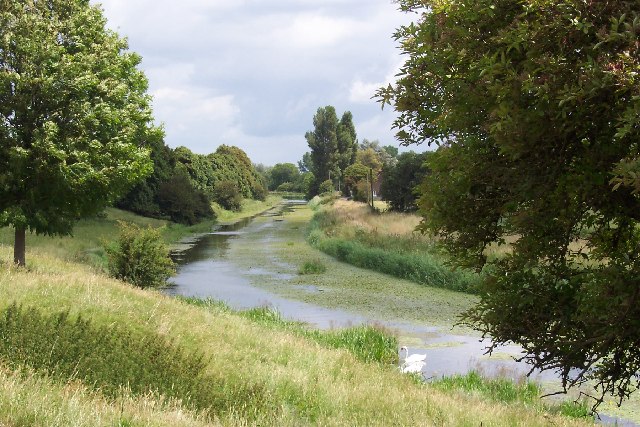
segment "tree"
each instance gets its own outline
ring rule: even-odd
[[[315,177],[315,184],[318,189],[322,182],[331,178],[331,172],[335,174],[337,167],[337,149],[338,145],[336,132],[338,123],[336,112],[334,106],[327,106],[319,108],[313,118],[314,130],[306,133],[305,137],[311,150],[311,158],[313,167],[312,171]]]
[[[356,162],[347,168],[344,175],[345,185],[345,190],[354,200],[366,202],[369,200],[370,192],[370,184],[368,182],[370,171],[370,167],[363,165],[362,163]]]
[[[15,227],[14,261],[19,265],[25,265],[25,231],[29,230],[38,234],[55,235],[69,235],[77,219],[98,213],[151,171],[149,153],[141,146],[154,132],[149,101],[146,78],[137,67],[141,57],[128,51],[126,41],[105,27],[105,20],[100,9],[90,5],[88,0],[53,0],[47,1],[26,0],[1,3],[0,12],[0,142],[0,226]]]
[[[301,173],[311,172],[314,168],[313,166],[313,162],[311,158],[311,154],[310,152],[306,152],[303,156],[301,160],[297,163],[299,169]]]
[[[437,143],[441,146],[428,163],[432,172],[421,188],[422,229],[440,236],[455,263],[484,270],[480,304],[466,314],[464,320],[493,338],[494,345],[511,341],[521,344],[527,353],[525,360],[537,369],[559,369],[564,389],[594,379],[599,403],[606,392],[623,399],[638,385],[640,366],[640,204],[638,180],[640,169],[640,86],[637,81],[640,59],[637,35],[640,28],[640,9],[636,1],[615,2],[488,0],[400,1],[401,9],[419,13],[419,22],[399,28],[395,36],[407,58],[396,83],[378,91],[380,101],[392,103],[399,114],[395,124],[402,144]],[[489,245],[503,245],[510,238],[506,256],[489,258],[486,250]]]
[[[277,188],[282,184],[287,182],[292,184],[297,183],[300,178],[300,173],[298,169],[295,164],[289,163],[280,163],[275,165],[274,165],[270,172],[270,184],[269,186],[271,190],[275,190]]]
[[[356,161],[356,155],[358,148],[356,131],[353,122],[353,116],[351,112],[347,111],[343,115],[339,123],[336,131],[338,144],[337,149],[337,165],[340,172],[340,176],[344,177],[344,171]]]
[[[412,151],[398,155],[396,166],[385,166],[382,173],[381,192],[382,199],[388,202],[389,210],[404,212],[417,210],[417,187],[424,179],[428,172],[424,162],[431,153],[427,152],[419,154]]]

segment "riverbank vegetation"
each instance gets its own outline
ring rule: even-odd
[[[391,212],[378,213],[372,212],[369,206],[363,203],[341,200],[335,200],[330,203],[316,204],[317,210],[310,224],[308,240],[311,245],[341,261],[360,267],[377,271],[424,285],[471,293],[475,293],[475,285],[478,280],[477,274],[460,269],[455,271],[446,265],[446,258],[439,253],[432,239],[416,231],[421,218],[415,215]]]
[[[10,264],[10,249],[3,245],[0,249],[0,308],[4,324],[11,325],[11,339],[5,342],[13,347],[0,357],[0,422],[12,425],[243,425],[247,423],[266,425],[387,425],[391,423],[411,424],[472,425],[483,419],[487,425],[545,425],[551,420],[558,425],[579,425],[577,421],[551,416],[535,405],[490,403],[460,394],[454,397],[399,373],[389,359],[398,356],[390,349],[396,344],[391,341],[381,343],[385,356],[357,356],[353,349],[376,348],[369,344],[383,337],[358,331],[349,337],[333,331],[331,340],[318,332],[315,338],[291,331],[299,326],[283,326],[281,319],[262,309],[238,315],[215,303],[202,308],[150,291],[139,290],[96,273],[84,265],[67,262],[35,247],[30,268],[18,270]],[[144,362],[159,346],[164,348],[160,364]],[[54,341],[45,349],[37,344],[40,334]],[[103,369],[91,369],[98,353]]]

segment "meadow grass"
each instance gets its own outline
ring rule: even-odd
[[[205,423],[228,425],[276,425],[280,426],[325,425],[347,426],[370,425],[489,425],[581,425],[575,421],[541,412],[537,409],[495,403],[446,393],[429,386],[418,385],[391,364],[363,362],[349,349],[336,348],[278,327],[272,327],[214,306],[204,309],[181,302],[153,291],[143,291],[95,273],[88,267],[56,258],[46,251],[33,250],[31,269],[17,269],[10,265],[11,249],[0,245],[0,310],[5,310],[14,302],[25,307],[34,307],[47,319],[67,312],[70,319],[90,319],[92,329],[121,327],[133,334],[160,337],[185,354],[199,354],[206,363],[201,374],[215,383],[218,391],[207,392],[216,404],[212,413],[197,412],[181,402],[151,393],[135,397],[123,391],[113,398],[89,388],[77,378],[62,382],[54,376],[19,374],[5,367],[0,369],[0,393],[25,404],[19,407],[1,398],[0,420],[9,425],[201,425]],[[225,399],[215,400],[215,396],[229,396]]]
[[[262,325],[288,331],[312,340],[328,348],[345,349],[349,350],[355,357],[364,362],[375,362],[385,364],[396,364],[398,360],[398,342],[396,337],[389,331],[380,326],[374,325],[364,325],[334,330],[324,330],[310,329],[300,322],[286,320],[276,311],[268,307],[259,307],[235,313],[240,316]],[[227,305],[222,302],[209,299],[179,297],[183,302],[205,308],[212,307],[216,310],[232,311]]]
[[[341,261],[360,267],[377,271],[424,285],[444,288],[462,292],[474,293],[478,275],[469,271],[453,270],[446,265],[446,258],[439,253],[432,239],[415,231],[421,219],[415,215],[390,212],[378,213],[361,203],[335,199],[331,204],[318,205],[317,211],[310,223],[308,240],[311,245]]]

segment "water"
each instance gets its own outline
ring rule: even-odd
[[[295,276],[287,273],[278,273],[262,268],[252,268],[248,271],[242,270],[228,258],[228,250],[234,239],[242,239],[244,235],[275,225],[273,221],[258,223],[249,218],[232,225],[221,226],[188,242],[187,249],[171,254],[178,267],[178,273],[170,280],[171,286],[165,290],[167,294],[203,298],[210,298],[223,301],[235,310],[266,306],[276,309],[285,319],[305,322],[314,327],[325,329],[376,323],[395,331],[398,336],[406,339],[415,345],[408,346],[410,354],[418,353],[427,355],[427,362],[423,370],[424,378],[438,378],[444,375],[464,374],[474,369],[488,376],[498,375],[518,380],[529,372],[529,366],[515,361],[515,357],[523,356],[519,346],[503,346],[495,350],[492,358],[484,354],[490,341],[468,336],[451,334],[436,327],[399,322],[385,322],[342,310],[330,309],[282,297],[251,284],[251,276],[270,275],[285,283]],[[550,371],[532,373],[531,378],[538,381],[557,381],[557,374]],[[629,426],[639,425],[603,415],[601,423]],[[273,210],[263,214],[277,221],[283,211]],[[302,287],[308,292],[323,292],[320,288],[311,285]],[[293,201],[283,207],[285,211],[302,202]]]

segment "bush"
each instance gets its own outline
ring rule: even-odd
[[[320,184],[319,189],[319,194],[332,193],[335,191],[333,183],[331,180],[325,180]]]
[[[166,181],[160,184],[157,197],[158,203],[162,212],[169,216],[172,221],[183,224],[192,225],[206,219],[214,219],[215,215],[207,198],[204,193],[195,189],[189,179],[184,172],[179,172]]]
[[[236,183],[232,181],[219,181],[214,185],[213,196],[214,201],[218,203],[223,209],[234,211],[240,211],[242,207],[242,196]]]
[[[157,287],[165,286],[167,280],[175,270],[174,264],[168,256],[169,252],[161,238],[159,230],[150,228],[142,229],[135,225],[120,222],[120,235],[117,241],[104,247],[108,257],[109,272],[114,277],[142,288]]]

